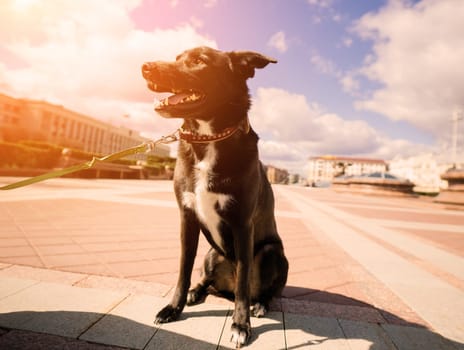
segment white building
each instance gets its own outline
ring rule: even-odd
[[[447,188],[447,182],[440,179],[440,175],[446,172],[451,166],[451,164],[439,162],[436,156],[430,153],[407,158],[395,157],[389,164],[390,172],[395,175],[409,180],[415,184],[414,190],[417,192],[422,192],[437,193],[440,189]]]
[[[384,160],[363,158],[345,157],[327,155],[323,156],[311,157],[308,164],[308,183],[310,184],[320,182],[328,182],[332,181],[334,177],[342,174],[349,175],[357,175],[368,174],[376,172],[385,172],[387,169],[387,165]]]

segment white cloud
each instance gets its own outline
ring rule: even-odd
[[[204,26],[204,22],[200,19],[194,16],[191,16],[189,22],[194,28],[202,28]]]
[[[199,45],[217,46],[215,42],[199,34],[194,26],[187,24],[176,28],[163,30],[157,29],[147,32],[136,29],[128,13],[138,5],[138,1],[130,0],[98,0],[87,2],[85,6],[73,0],[55,2],[28,1],[28,7],[17,9],[15,1],[1,1],[0,6],[0,22],[6,30],[0,31],[0,74],[2,90],[15,96],[46,100],[101,119],[115,121],[137,127],[151,133],[165,133],[166,126],[173,123],[156,116],[152,107],[153,94],[147,89],[139,69],[143,62],[158,59],[171,60],[182,50]],[[16,66],[11,64],[7,54],[22,63]],[[119,117],[127,113],[132,117],[126,120]]]
[[[280,31],[276,33],[269,39],[268,44],[268,46],[272,47],[276,49],[280,52],[283,53],[287,51],[288,50],[288,46],[284,31]]]
[[[343,75],[342,74],[341,70],[337,68],[336,64],[331,60],[323,57],[316,53],[311,56],[310,60],[313,65],[317,68],[319,72],[339,78]]]
[[[353,39],[348,37],[344,37],[342,42],[343,44],[343,46],[348,47],[348,48],[352,46],[353,42]]]
[[[312,14],[312,20],[313,24],[318,24],[324,21],[331,21],[337,23],[337,24],[343,21],[347,17],[342,14],[337,12],[335,9],[333,0],[307,0],[307,3],[312,6],[317,14]]]
[[[333,0],[307,0],[310,5],[318,6],[323,8],[327,8],[331,6],[333,2]]]
[[[258,127],[263,138],[286,142],[289,141],[299,141],[309,139],[316,139],[320,138],[320,132],[319,127],[315,123],[316,116],[321,113],[320,107],[314,104],[310,106],[304,95],[292,94],[284,90],[273,88],[259,88],[253,99],[252,107],[250,113],[252,123]]]
[[[360,71],[367,78],[383,86],[373,91],[370,97],[357,101],[356,106],[361,109],[377,112],[393,120],[404,120],[439,137],[449,134],[451,114],[456,106],[464,107],[464,71],[461,66],[464,61],[464,28],[462,20],[464,16],[464,2],[460,0],[424,0],[412,6],[409,1],[391,0],[388,5],[377,12],[364,15],[354,26],[354,30],[361,38],[373,41],[373,53],[367,56],[364,64]]]
[[[342,16],[339,14],[335,14],[332,16],[332,20],[335,22],[340,22],[342,20]]]
[[[318,24],[322,22],[322,17],[320,16],[312,16],[312,23],[314,24]]]
[[[338,82],[341,86],[344,92],[348,93],[351,95],[358,97],[361,95],[360,92],[361,87],[358,79],[359,73],[358,71],[342,71],[332,60],[325,58],[320,55],[316,53],[311,56],[310,61],[318,71],[322,73],[336,78]]]
[[[355,74],[354,74],[350,72],[346,73],[341,77],[339,81],[342,86],[343,90],[344,91],[352,95],[357,95],[359,90],[360,90],[360,85],[359,81],[355,78]]]
[[[347,120],[335,114],[326,112],[321,106],[309,102],[304,95],[294,94],[281,89],[271,88],[258,88],[250,113],[251,124],[260,137],[260,152],[264,163],[286,168],[292,171],[302,172],[309,156],[328,154],[343,155],[349,155],[387,159],[391,159],[398,154],[413,154],[418,151],[429,150],[424,145],[417,145],[405,140],[391,139],[380,133],[362,120]]]

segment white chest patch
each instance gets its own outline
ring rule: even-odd
[[[196,165],[196,182],[194,192],[184,192],[183,194],[182,201],[183,205],[195,211],[199,219],[211,234],[213,240],[219,247],[223,247],[221,236],[219,231],[219,227],[221,220],[216,208],[222,209],[226,208],[232,196],[226,194],[210,192],[208,189],[209,181],[209,174],[216,161],[216,150],[213,144],[208,144],[204,159]]]

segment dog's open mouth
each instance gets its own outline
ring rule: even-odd
[[[203,102],[205,98],[205,94],[195,90],[191,89],[185,90],[181,90],[164,87],[150,81],[148,85],[151,90],[157,92],[166,92],[174,94],[162,99],[155,98],[154,103],[154,109],[159,111],[171,108],[186,108],[186,109],[195,107]]]
[[[172,106],[190,105],[191,104],[200,102],[202,98],[202,94],[199,93],[192,90],[187,92],[178,92],[166,98],[159,100],[155,98],[155,109],[160,109]]]

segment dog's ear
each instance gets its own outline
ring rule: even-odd
[[[245,78],[250,78],[254,77],[254,72],[256,68],[262,69],[270,63],[277,63],[277,60],[263,55],[256,52],[248,51],[235,51],[229,53],[233,69],[243,74]]]

